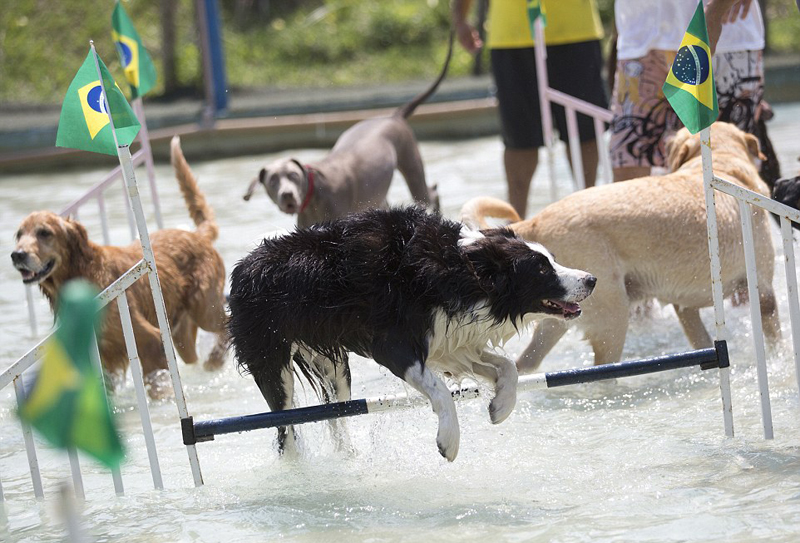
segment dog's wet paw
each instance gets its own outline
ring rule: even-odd
[[[217,371],[224,367],[226,362],[225,351],[217,352],[216,348],[215,350],[210,353],[208,357],[203,364],[203,369],[210,372]]]
[[[510,415],[514,408],[516,401],[516,394],[513,392],[509,394],[498,393],[489,405],[489,413],[492,424],[498,424],[502,422]]]
[[[153,400],[166,400],[174,398],[174,392],[170,375],[168,370],[164,369],[159,369],[144,376],[144,385],[149,397]]]
[[[451,462],[454,461],[458,453],[460,438],[460,431],[458,426],[445,425],[441,425],[437,437],[437,443],[438,449],[441,455]],[[451,426],[448,428],[442,426],[444,426]]]

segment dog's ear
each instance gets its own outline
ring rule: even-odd
[[[89,240],[87,231],[81,223],[72,219],[64,219],[62,223],[65,231],[65,237],[69,258],[77,262],[91,262],[92,258],[88,255],[89,247]]]
[[[689,158],[693,155],[693,140],[691,139],[687,130],[683,129],[668,137],[665,144],[666,148],[666,154],[668,167],[670,172],[674,172]]]
[[[763,161],[768,158],[760,151],[760,146],[757,137],[751,134],[744,134],[746,146],[748,151],[753,158],[757,158]]]
[[[303,177],[307,182],[308,179],[308,173],[306,169],[301,162],[294,158],[290,158],[290,161],[296,164],[300,170]]]
[[[249,201],[253,194],[256,186],[259,182],[263,183],[264,179],[266,178],[267,172],[266,168],[262,168],[259,173],[257,177],[253,178],[249,185],[247,190],[243,197],[244,201]]]

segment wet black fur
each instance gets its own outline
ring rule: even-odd
[[[772,193],[773,199],[790,207],[800,210],[800,176],[795,176],[797,177],[780,179],[775,182]],[[800,229],[800,225],[796,223],[792,222],[793,228]]]
[[[292,344],[303,345],[334,360],[343,371],[347,371],[347,351],[372,358],[402,378],[409,367],[428,358],[427,338],[431,332],[435,310],[441,309],[451,318],[470,311],[480,301],[489,300],[491,317],[498,323],[510,318],[515,324],[526,313],[543,310],[541,300],[563,297],[566,293],[546,255],[532,250],[524,241],[505,228],[482,231],[486,237],[459,248],[461,224],[410,207],[362,212],[267,240],[236,264],[231,279],[229,331],[238,364],[253,376],[271,408],[281,405],[285,395],[280,386],[280,370],[290,363]],[[307,367],[301,369],[307,378],[315,373]],[[304,365],[302,357],[295,355],[295,364]]]

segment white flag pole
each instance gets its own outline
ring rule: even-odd
[[[706,208],[709,251],[711,272],[712,292],[715,314],[715,340],[727,340],[728,336],[725,321],[721,275],[721,266],[714,189],[712,185],[714,177],[713,172],[710,127],[708,126],[700,130],[701,156]],[[724,425],[726,436],[733,437],[734,433],[732,413],[732,404],[730,386],[730,367],[720,368],[720,385],[723,408]],[[701,81],[702,70],[700,60],[694,49],[689,49],[695,63],[697,83]],[[710,71],[712,60],[709,56],[708,60]],[[713,73],[708,73],[713,85]],[[698,9],[702,9],[702,0],[699,1]],[[707,26],[704,21],[707,36]]]
[[[185,420],[189,416],[181,382],[163,296],[158,277],[156,265],[143,210],[135,177],[134,170],[128,145],[119,145],[115,130],[112,114],[105,89],[97,55],[93,42],[89,41],[101,87],[102,93],[123,175],[133,209],[142,246],[143,258],[149,269],[148,276],[154,301],[156,312],[180,418]],[[187,451],[194,480],[196,486],[203,486],[203,481],[195,445],[187,445]]]
[[[714,190],[712,185],[713,175],[710,128],[706,127],[700,131],[702,166],[707,217],[707,224],[712,286],[715,316],[715,340],[728,340],[723,303],[723,293],[721,277],[721,266]],[[730,380],[730,367],[720,368],[720,385],[723,407],[723,417],[726,436],[733,438],[734,434]]]
[[[551,200],[556,202],[558,193],[555,174],[553,125],[550,102],[548,94],[549,82],[546,63],[547,55],[545,42],[544,27],[541,14],[534,21],[534,28],[535,42],[534,46],[536,61],[537,80],[542,131],[546,147],[548,179],[550,183]]]

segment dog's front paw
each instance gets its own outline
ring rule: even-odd
[[[437,436],[437,444],[440,454],[450,462],[454,461],[458,453],[460,441],[460,430],[457,422],[454,424],[440,424],[439,430]]]
[[[510,387],[498,388],[496,395],[490,403],[489,408],[490,419],[493,424],[498,424],[504,421],[510,415],[514,408],[516,403],[516,389]]]

